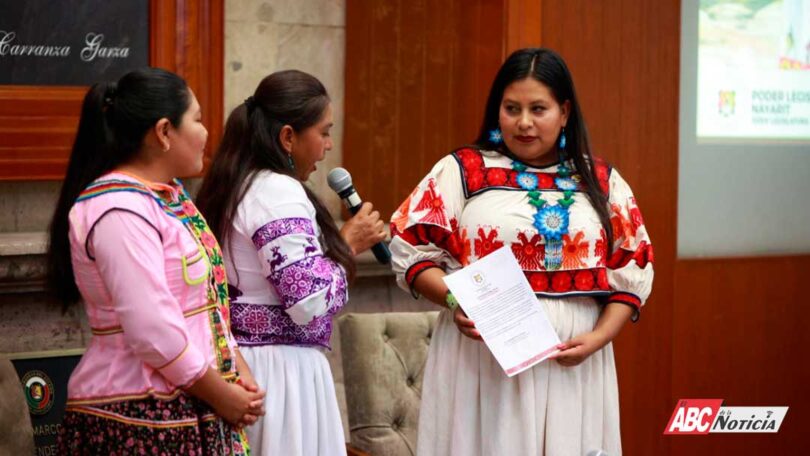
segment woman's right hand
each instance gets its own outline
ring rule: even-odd
[[[352,218],[345,222],[340,231],[341,235],[351,249],[354,255],[360,254],[386,238],[385,225],[378,211],[374,210],[371,203],[365,202],[357,213]]]
[[[465,312],[458,306],[453,313],[453,319],[460,332],[464,335],[474,340],[482,340],[480,333],[475,327],[474,322],[468,318]]]

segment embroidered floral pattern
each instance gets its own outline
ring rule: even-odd
[[[534,215],[534,225],[537,229],[539,233],[543,235],[546,240],[560,240],[565,233],[567,233],[569,224],[569,212],[559,206],[545,206]]]
[[[345,286],[338,285],[338,289],[330,301],[330,308],[327,314],[315,318],[306,325],[298,325],[289,316],[282,307],[256,304],[233,303],[233,334],[240,345],[251,346],[272,344],[287,345],[309,345],[330,348],[330,340],[332,329],[332,316],[340,310],[345,303]]]
[[[278,270],[272,271],[268,279],[275,289],[283,307],[288,308],[300,301],[332,285],[334,276],[340,276],[339,282],[345,282],[345,273],[334,261],[320,255],[305,258]]]
[[[177,213],[181,212],[186,217],[179,217],[184,224],[202,247],[212,267],[206,290],[210,303],[216,303],[215,307],[209,312],[209,319],[213,335],[219,369],[222,374],[234,373],[236,368],[233,358],[234,355],[228,343],[228,339],[230,320],[230,306],[227,281],[222,252],[206,221],[193,205],[190,198],[183,188],[179,181],[175,180],[175,186],[179,189],[177,200],[171,199],[171,195],[165,194],[160,194],[165,204]]]
[[[91,454],[114,454],[217,455],[231,455],[238,456],[250,454],[245,433],[229,425],[215,414],[211,408],[200,400],[183,394],[172,400],[147,399],[124,401],[89,407],[76,407],[66,411],[58,437],[58,453],[66,455]]]
[[[610,292],[610,288],[608,284],[606,271],[603,267],[590,269],[551,271],[524,271],[524,272],[534,292],[540,294],[585,293],[599,295],[605,295]]]
[[[480,151],[470,148],[465,148],[452,153],[461,167],[465,193],[468,198],[488,189],[493,188],[517,190],[524,188],[521,184],[521,172],[512,169],[496,167],[486,167]],[[537,181],[536,190],[558,190],[555,180],[557,173],[534,172],[527,171],[522,178]],[[584,185],[575,179],[570,179],[563,184],[570,187],[571,191],[584,191]],[[603,161],[598,166],[605,178],[609,177],[609,170]],[[603,183],[607,186],[607,180]]]
[[[270,222],[259,228],[252,236],[252,240],[257,251],[272,241],[282,236],[301,233],[315,236],[315,231],[311,220],[307,218],[282,218]]]
[[[436,225],[424,224],[414,224],[406,229],[405,231],[397,234],[401,239],[413,246],[433,244],[447,252],[461,264],[464,259],[465,252],[470,252],[470,244],[466,237],[466,231],[462,241],[461,234]]]
[[[613,253],[607,261],[608,268],[617,269],[626,266],[631,260],[636,262],[639,267],[644,268],[648,263],[652,263],[654,260],[653,250],[651,245],[646,241],[641,241],[635,251],[622,248]]]
[[[503,247],[504,243],[497,239],[498,233],[497,228],[490,228],[488,233],[485,232],[483,227],[478,227],[478,236],[474,242],[475,254],[478,259],[482,258],[500,248]]]

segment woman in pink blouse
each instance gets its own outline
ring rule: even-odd
[[[249,454],[242,427],[263,414],[263,393],[258,390],[229,330],[229,306],[222,254],[206,223],[175,176],[200,173],[207,132],[201,121],[200,105],[183,79],[162,69],[147,68],[127,73],[116,83],[94,84],[84,99],[79,128],[51,226],[50,259],[50,285],[66,307],[83,300],[93,337],[69,381],[67,407],[59,440],[60,454]]]

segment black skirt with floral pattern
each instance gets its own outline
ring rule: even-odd
[[[70,455],[192,455],[196,456],[217,455],[249,455],[249,449],[244,432],[228,424],[202,401],[181,393],[177,398],[169,400],[151,398],[124,401],[101,405],[68,406],[64,418],[58,441],[59,454]]]

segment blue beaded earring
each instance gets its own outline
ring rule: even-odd
[[[289,154],[287,154],[287,159],[290,170],[295,171],[295,165],[292,156]]]
[[[492,130],[489,133],[489,141],[494,144],[497,145],[501,143],[502,143],[502,134],[501,129],[497,128]]]
[[[558,173],[561,176],[566,177],[570,174],[570,170],[566,164],[567,154],[565,150],[567,142],[567,139],[565,133],[565,127],[562,127],[559,139],[558,146],[558,155],[560,166],[559,164]]]

